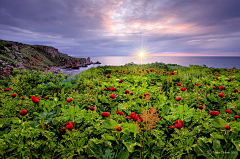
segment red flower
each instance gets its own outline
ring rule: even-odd
[[[122,131],[122,128],[120,127],[116,127],[117,132],[118,131]]]
[[[17,95],[17,93],[13,93],[15,94],[11,94],[12,99],[14,99]]]
[[[33,96],[32,95],[31,100],[35,103],[39,103],[40,101],[39,102],[39,97]]]
[[[121,73],[119,70],[118,73]]]
[[[166,71],[161,72],[164,73],[166,73]]]
[[[110,113],[106,112],[102,112],[101,115],[103,117],[110,117]]]
[[[168,127],[172,128],[176,128],[181,129],[183,125],[183,122],[180,120],[176,120],[175,123],[175,127],[171,126]]]
[[[195,84],[198,86],[199,86],[199,84]]]
[[[214,86],[211,88],[216,89],[216,87]]]
[[[107,74],[107,78],[110,78],[112,76],[108,75]]]
[[[233,117],[235,117],[240,118],[240,112],[238,117],[238,115],[234,115]]]
[[[20,111],[20,115],[25,116],[27,114],[27,110],[23,109]]]
[[[234,93],[238,92],[238,89],[234,89]]]
[[[123,74],[125,71],[126,70],[123,70]]]
[[[134,119],[136,116],[135,112],[132,112],[130,115],[131,119]]]
[[[21,100],[25,100],[25,97],[22,97]]]
[[[74,122],[70,121],[72,122],[68,121],[66,124],[66,128],[60,127],[60,128],[64,130],[65,129],[72,130],[74,126]],[[75,130],[75,129],[74,128],[74,130]]]
[[[92,85],[87,85],[89,87]]]
[[[150,72],[154,71],[152,70],[154,69],[150,69]]]
[[[172,70],[171,75],[174,75],[174,72]]]
[[[225,128],[226,130],[230,130],[231,129],[230,126],[226,125],[225,124]]]
[[[217,77],[214,79],[219,80],[219,78]]]
[[[70,102],[74,99],[70,98],[66,100],[68,101],[66,102]]]
[[[181,99],[181,97],[179,97],[174,99],[177,101],[180,101]]]
[[[94,110],[96,109],[93,107],[88,108],[93,111]]]
[[[229,72],[229,70],[226,71]]]
[[[133,95],[133,92],[128,93],[131,95]]]
[[[149,93],[145,93],[144,96],[149,96]]]
[[[50,98],[47,96],[43,98],[46,100]]]
[[[157,71],[155,71],[155,73],[160,73]]]
[[[144,71],[144,69],[141,70]]]
[[[219,114],[220,113],[216,111],[212,111],[211,110],[210,115],[214,116],[218,116]]]
[[[111,92],[112,91],[116,91],[117,90],[113,87],[110,87]]]
[[[220,91],[221,90],[225,90],[225,87],[221,86],[219,86]]]
[[[141,71],[138,72],[141,73]]]
[[[181,90],[182,91],[186,91],[187,88],[186,87],[182,87]]]
[[[217,95],[222,98],[224,97],[224,93],[222,92]]]
[[[93,87],[91,86],[88,88],[93,89]]]
[[[231,110],[227,110],[226,108],[225,112],[231,114],[232,114],[232,111]]]
[[[179,86],[181,86],[181,83],[176,84]]]
[[[111,94],[109,97],[113,99],[117,98],[116,97],[115,94]]]
[[[117,110],[116,113],[120,115],[124,115],[122,114],[124,113]]]
[[[125,94],[128,94],[129,92],[129,90],[127,90],[126,89]]]
[[[203,106],[201,105],[198,106],[199,109],[203,109]]]
[[[229,77],[228,82],[231,82],[231,78],[230,79]]]
[[[104,89],[105,90],[107,90],[106,86]]]
[[[10,91],[10,88],[5,88],[5,91]]]
[[[121,79],[120,78],[119,83],[122,83],[124,81]]]

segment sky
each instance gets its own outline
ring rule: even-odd
[[[16,41],[28,44],[53,46],[61,52],[73,56],[83,57],[92,56],[128,56],[144,51],[149,56],[240,56],[240,0],[136,0],[0,0],[0,39],[5,40]]]

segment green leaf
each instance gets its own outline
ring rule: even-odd
[[[123,141],[123,143],[127,148],[129,152],[134,152],[134,146],[140,146],[141,148],[141,145],[139,143],[135,142],[136,143],[128,142]]]
[[[115,120],[110,119],[106,119],[108,120],[104,120],[102,123],[102,126],[108,129],[113,129],[118,125]]]
[[[223,137],[222,135],[217,133],[218,132],[214,132],[210,135],[214,138],[217,139],[224,139],[224,135]]]
[[[233,140],[232,138],[232,143],[235,145],[237,150],[240,151],[240,141],[233,141]]]
[[[213,144],[214,154],[217,158],[218,159],[224,158],[222,157],[224,156],[220,153],[224,151],[223,150],[222,148],[219,140],[213,140]]]
[[[127,149],[123,150],[123,149],[118,153],[118,157],[116,158],[121,159],[127,159],[129,156],[129,151]]]
[[[224,127],[224,125],[228,125],[228,123],[224,120],[220,118],[215,118],[217,119],[213,119],[211,122],[211,123],[214,127],[218,127],[219,128]]]

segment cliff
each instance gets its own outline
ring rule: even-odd
[[[77,58],[71,57],[66,54],[61,53],[55,48],[50,46],[34,45],[30,45],[17,42],[8,41],[4,40],[0,40],[0,76],[6,76],[10,75],[14,67],[15,68],[19,68],[33,70],[40,70],[42,71],[47,70],[51,70],[51,68],[61,67],[62,68],[74,68],[83,67],[92,63],[89,58]]]

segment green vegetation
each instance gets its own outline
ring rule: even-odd
[[[136,159],[143,158],[147,159],[176,158],[192,159],[201,158],[232,159],[239,158],[240,144],[240,85],[240,69],[220,69],[198,66],[182,67],[174,64],[170,65],[159,63],[140,65],[130,63],[124,66],[101,66],[87,70],[73,77],[66,75],[34,71],[34,72],[14,70],[14,75],[11,79],[11,84],[5,79],[0,81],[0,154],[1,158],[74,158],[121,159]]]

